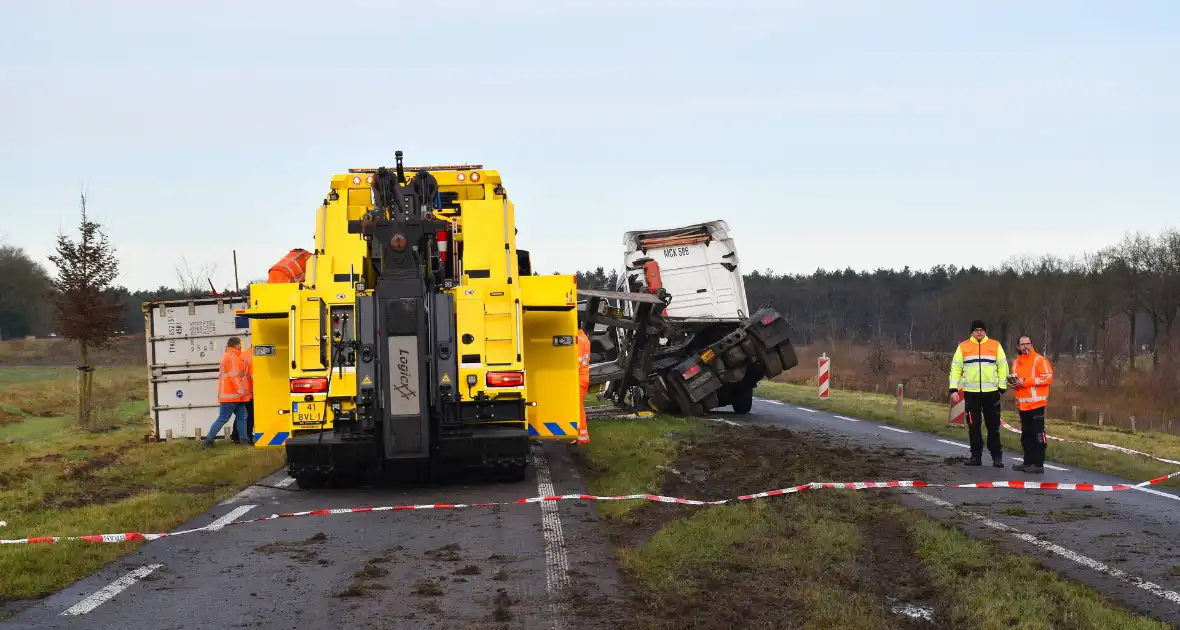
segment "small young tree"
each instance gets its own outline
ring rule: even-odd
[[[80,355],[77,412],[78,422],[85,427],[90,426],[94,367],[90,363],[90,350],[109,346],[118,336],[121,315],[124,308],[111,289],[119,268],[114,249],[109,243],[99,224],[88,219],[86,206],[86,196],[84,192],[80,195],[81,216],[78,241],[74,241],[64,234],[58,234],[56,254],[48,257],[58,271],[51,281],[58,334],[78,344]]]

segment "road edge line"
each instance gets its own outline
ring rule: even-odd
[[[559,593],[570,586],[568,558],[557,503],[553,501],[540,501],[543,535],[545,543],[546,569],[546,586],[551,597],[557,596],[551,602],[554,615],[553,628],[564,628],[565,610],[564,602],[560,598]],[[538,487],[538,496],[543,497],[555,496],[551,473],[540,444],[535,441],[531,446]]]
[[[1018,539],[1067,559],[1077,564],[1142,589],[1160,598],[1180,605],[1180,594],[1138,577],[1043,539],[977,513],[965,509],[937,497],[915,490],[909,490],[904,493],[977,521],[990,528],[1007,533]]]
[[[163,566],[162,564],[153,564],[140,567],[123,576],[61,613],[64,616],[79,616],[92,611]]]

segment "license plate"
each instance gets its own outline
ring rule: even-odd
[[[319,424],[324,421],[323,408],[319,402],[306,402],[302,403],[292,403],[292,412],[295,416],[294,421],[295,424]]]

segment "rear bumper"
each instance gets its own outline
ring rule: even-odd
[[[447,429],[439,437],[437,448],[437,455],[443,459],[467,462],[472,465],[492,466],[521,465],[526,462],[530,446],[528,430],[521,426],[487,425],[467,425],[460,428]]]

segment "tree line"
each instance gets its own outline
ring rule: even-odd
[[[34,260],[21,248],[11,245],[0,245],[0,340],[18,339],[30,336],[45,336],[51,333],[58,333],[59,324],[54,318],[53,298],[54,290],[51,284],[51,278],[45,266]],[[198,289],[161,286],[155,289],[131,290],[124,286],[104,287],[99,293],[102,302],[116,304],[118,309],[117,329],[133,335],[144,331],[144,320],[141,308],[143,302],[160,299],[180,299],[209,293]]]
[[[1136,233],[1098,251],[1067,258],[1046,255],[1016,257],[990,268],[938,265],[928,270],[884,269],[869,271],[819,269],[809,274],[776,274],[770,271],[751,271],[744,275],[750,309],[769,305],[784,314],[795,328],[800,345],[837,340],[869,344],[886,344],[909,350],[947,352],[968,335],[971,320],[983,319],[991,335],[1012,348],[1018,334],[1032,335],[1039,350],[1054,360],[1064,354],[1094,358],[1096,364],[1114,367],[1132,357],[1149,354],[1154,365],[1180,354],[1180,235],[1174,228],[1155,235]],[[49,271],[19,247],[0,244],[0,339],[53,333],[52,285]],[[118,327],[128,333],[143,332],[142,302],[207,295],[209,291],[178,271],[178,285],[132,290],[123,286],[106,286],[102,294],[121,305]],[[575,272],[581,288],[614,289],[618,270],[601,268]]]

